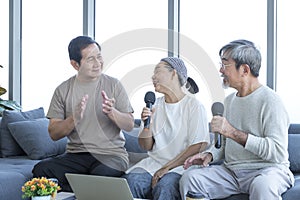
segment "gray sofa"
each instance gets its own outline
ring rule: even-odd
[[[22,195],[21,186],[27,181],[32,178],[32,167],[42,159],[60,154],[64,152],[66,147],[67,137],[55,142],[50,139],[48,132],[48,120],[45,116],[43,108],[39,108],[25,112],[11,111],[4,111],[3,115],[0,119],[0,194],[0,200],[22,200]]]
[[[4,158],[0,158],[0,199],[3,200],[17,200],[22,199],[21,197],[22,195],[21,186],[32,177],[32,175],[31,171],[34,164],[38,162],[37,160],[32,160],[30,159],[26,156],[15,156],[17,157]]]
[[[300,199],[300,124],[291,124],[289,128],[289,145],[288,149],[290,157],[289,159],[290,161],[290,168],[293,173],[294,173],[295,179],[295,186],[291,188],[286,192],[282,195],[283,200],[295,200]],[[130,160],[134,163],[143,158],[147,156],[146,152],[144,151],[139,147],[137,138],[138,132],[138,128],[136,127],[134,130],[129,133],[125,132],[125,137],[127,141],[125,146],[129,153]],[[241,194],[237,195],[234,195],[230,197],[226,198],[226,200],[247,200],[249,199],[247,194]],[[136,119],[136,125],[137,127],[139,125],[140,121]]]
[[[22,198],[21,186],[28,180],[32,178],[32,173],[31,171],[34,165],[42,159],[60,154],[64,152],[67,141],[66,137],[55,142],[50,139],[47,128],[48,123],[48,119],[45,119],[43,107],[26,112],[4,111],[2,121],[0,117],[0,200],[21,200]],[[289,131],[289,149],[291,165],[291,169],[294,173],[296,179],[295,186],[282,195],[284,200],[292,200],[299,199],[300,195],[300,124],[291,124]],[[138,131],[140,120],[135,121],[136,127],[130,132],[123,131],[126,141],[125,146],[129,153],[130,164],[133,165],[141,159],[147,157],[147,153],[139,147],[137,139]],[[248,196],[243,194],[226,198],[232,200],[234,199],[239,200],[248,199]]]

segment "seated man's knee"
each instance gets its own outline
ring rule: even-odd
[[[186,185],[190,183],[191,179],[192,178],[194,173],[190,171],[186,171],[181,177],[179,181],[179,184],[182,185]]]
[[[47,165],[43,162],[42,161],[38,163],[33,167],[32,172],[34,177],[38,177],[45,176],[45,170],[47,167]]]
[[[252,182],[250,188],[250,194],[254,192],[255,193],[258,195],[261,194],[269,193],[270,191],[272,194],[272,180],[269,179],[263,176],[257,176]]]

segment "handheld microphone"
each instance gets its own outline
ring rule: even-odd
[[[152,109],[152,105],[156,102],[155,101],[156,98],[154,93],[155,92],[149,91],[145,94],[144,101],[146,103],[146,107],[149,108],[150,108],[150,110]],[[151,120],[150,116],[145,120],[144,121],[144,128],[149,128],[150,124],[150,120]]]
[[[223,104],[219,102],[214,102],[216,103],[213,103],[211,110],[212,111],[212,115],[215,116],[223,116],[224,108]],[[221,147],[221,143],[222,139],[221,138],[221,134],[219,133],[215,133],[217,134],[215,138],[216,138],[215,146],[216,148],[220,148]]]

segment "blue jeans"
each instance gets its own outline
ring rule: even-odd
[[[179,181],[181,177],[181,175],[173,172],[168,173],[163,176],[158,182],[153,189],[151,187],[152,175],[144,170],[142,170],[144,171],[139,173],[137,172],[131,172],[128,174],[123,175],[122,177],[126,179],[129,185],[131,191],[135,199],[136,198],[140,198],[158,200],[181,200],[179,189]]]

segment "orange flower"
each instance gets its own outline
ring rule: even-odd
[[[31,185],[30,189],[31,191],[35,191],[36,190],[36,186],[35,185]]]
[[[24,194],[21,196],[24,198],[36,196],[41,196],[54,195],[57,191],[61,190],[60,186],[56,183],[55,182],[44,177],[40,177],[42,178],[34,178],[30,180],[25,183],[24,184],[21,189]]]

